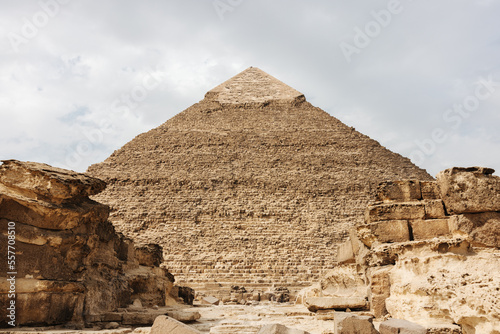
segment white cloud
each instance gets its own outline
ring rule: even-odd
[[[8,37],[14,33],[22,35],[27,20],[31,21],[43,9],[39,1],[3,2],[0,17],[0,117],[3,123],[0,138],[0,158],[35,160],[62,165],[88,140],[89,134],[102,129],[105,121],[109,131],[70,167],[83,172],[90,163],[99,162],[136,135],[158,125],[202,98],[205,92],[248,66],[257,66],[304,93],[309,101],[397,152],[409,156],[417,147],[416,142],[430,137],[434,129],[448,126],[443,120],[444,111],[470,94],[478,78],[490,75],[500,82],[500,3],[491,1],[417,1],[401,0],[402,11],[348,63],[338,45],[343,41],[352,42],[356,27],[364,28],[374,17],[372,12],[387,9],[388,1],[380,0],[361,3],[321,1],[244,1],[220,18],[210,1],[187,0],[182,2],[112,0],[104,2],[71,1],[60,5],[58,11],[15,51]],[[421,163],[434,175],[439,169],[457,165],[469,165],[473,160],[500,169],[500,142],[498,136],[500,89],[470,117]],[[152,71],[162,77],[161,83],[138,101],[127,102],[127,95],[139,94],[141,85]],[[41,0],[45,4],[60,0]]]

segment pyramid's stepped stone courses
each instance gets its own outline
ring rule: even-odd
[[[204,99],[151,131],[138,136],[101,163],[89,167],[88,174],[107,180],[109,187],[94,198],[112,206],[111,219],[118,230],[140,243],[157,242],[164,247],[166,265],[179,282],[200,283],[217,281],[243,283],[256,282],[310,282],[318,278],[322,270],[329,266],[336,250],[335,244],[345,239],[349,227],[362,222],[369,195],[381,181],[405,178],[433,180],[424,170],[418,168],[407,159],[386,149],[374,141],[305,101],[301,94],[256,68],[251,68],[207,93]]]
[[[0,165],[0,254],[5,254],[5,261],[0,261],[0,327],[11,327],[7,322],[13,320],[6,314],[12,288],[6,276],[10,271],[9,278],[15,275],[15,324],[24,326],[72,324],[80,326],[84,323],[99,321],[108,313],[131,303],[132,299],[139,298],[144,305],[164,305],[167,300],[177,301],[168,295],[173,286],[173,278],[157,266],[141,266],[135,261],[133,242],[115,231],[113,226],[107,219],[109,208],[89,199],[88,195],[101,191],[106,186],[103,181],[70,171],[51,167],[45,164],[7,160]],[[15,256],[15,268],[7,267],[8,245],[14,246]],[[7,243],[12,233],[15,231],[15,244]]]

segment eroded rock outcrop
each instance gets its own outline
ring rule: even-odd
[[[0,326],[8,328],[6,313],[7,306],[15,302],[15,325],[51,325],[71,323],[77,325],[102,320],[102,314],[126,307],[136,298],[140,298],[145,306],[164,305],[166,300],[176,298],[169,295],[173,285],[173,277],[157,265],[162,261],[156,254],[146,259],[147,266],[141,265],[134,257],[135,250],[132,241],[117,232],[108,220],[109,208],[88,198],[105,189],[105,183],[99,179],[38,163],[7,160],[0,167],[0,253],[12,255],[14,262],[0,261],[0,272],[4,277],[0,277]]]
[[[367,288],[368,307],[373,315],[378,318],[390,317],[407,320],[418,325],[410,325],[402,321],[392,321],[381,327],[381,333],[396,333],[398,325],[407,325],[422,333],[500,333],[500,327],[500,228],[500,178],[493,175],[494,170],[487,168],[474,167],[470,168],[453,168],[439,173],[437,182],[409,180],[381,183],[375,195],[375,201],[366,209],[365,222],[352,229],[346,242],[339,246],[337,273],[350,273],[351,279],[329,280],[330,286],[318,284],[312,294],[318,296],[327,294],[331,291],[343,291],[347,288],[345,282],[357,282],[357,290],[350,289],[352,295],[362,296],[363,288]]]

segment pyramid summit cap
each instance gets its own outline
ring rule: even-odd
[[[219,85],[211,90],[206,94],[205,98],[224,104],[264,103],[273,101],[284,102],[293,102],[299,100],[305,100],[304,95],[298,91],[256,67],[250,67]]]

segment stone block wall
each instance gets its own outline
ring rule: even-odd
[[[500,290],[500,177],[492,175],[494,171],[488,168],[474,167],[470,168],[452,168],[439,173],[436,181],[423,181],[407,180],[380,183],[372,202],[366,209],[365,222],[351,229],[347,240],[338,247],[337,258],[338,266],[322,279],[316,290],[312,289],[304,295],[305,304],[316,301],[311,298],[321,296],[323,304],[340,296],[365,298],[369,310],[377,318],[391,317],[412,321],[426,327],[429,333],[497,333],[500,329]],[[346,274],[350,269],[350,284]],[[336,309],[342,309],[343,304],[337,304]]]

